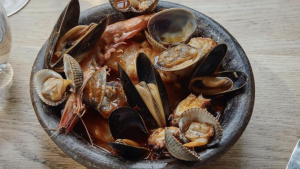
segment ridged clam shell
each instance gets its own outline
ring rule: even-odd
[[[165,130],[165,138],[166,146],[168,150],[171,154],[173,156],[178,159],[186,161],[197,161],[201,160],[200,156],[195,152],[191,151],[187,148],[182,145],[172,134],[166,127]]]
[[[64,61],[64,71],[67,78],[68,79],[72,80],[71,87],[72,87],[71,92],[76,93],[82,85],[83,81],[83,73],[81,68],[78,62],[71,56],[67,54],[64,54],[63,63]]]
[[[128,8],[124,9],[120,9],[115,6],[115,4],[116,0],[109,0],[109,2],[113,9],[115,9],[117,11],[124,13],[133,12],[131,13],[144,14],[149,13],[153,11],[156,7],[159,1],[160,0],[155,0],[147,9],[143,10],[138,10],[136,9],[130,4]]]
[[[183,133],[183,128],[187,127],[193,122],[199,122],[203,123],[206,122],[213,125],[214,127],[215,132],[213,137],[205,147],[210,147],[216,145],[221,139],[223,134],[221,125],[217,119],[205,109],[199,108],[192,108],[190,109],[189,109],[184,112],[183,113],[179,121],[179,127],[182,133]],[[186,137],[184,140],[188,140]],[[184,138],[184,133],[183,136]]]
[[[52,77],[55,78],[61,78],[62,80],[62,76],[56,72],[52,70],[48,69],[43,69],[36,73],[34,77],[34,83],[35,89],[37,93],[37,94],[42,101],[46,104],[52,106],[56,106],[60,104],[66,100],[68,95],[67,92],[64,95],[62,99],[58,101],[54,101],[46,99],[41,93],[43,85],[43,84],[47,79]]]
[[[154,49],[160,52],[162,52],[168,49],[165,47],[164,46],[153,39],[145,29],[144,33],[145,31],[145,35],[148,41]]]

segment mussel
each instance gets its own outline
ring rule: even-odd
[[[224,72],[219,72],[206,76],[193,77],[189,83],[189,90],[194,93],[196,94],[211,95],[216,95],[231,92],[237,90],[241,88],[247,83],[248,79],[248,77],[246,73],[239,71],[222,71]]]
[[[110,130],[112,135],[116,142],[110,142],[109,144],[114,151],[124,158],[133,160],[145,157],[149,152],[148,148],[143,147],[138,143],[141,141],[145,141],[148,136],[148,131],[142,118],[136,111],[131,108],[127,107],[123,107],[115,110],[110,114],[109,119],[109,124]]]
[[[179,127],[183,135],[184,141],[187,143],[183,146],[190,147],[211,147],[215,145],[221,140],[222,136],[222,129],[221,125],[217,119],[205,109],[199,108],[192,108],[187,110],[182,114],[182,115],[179,122]]]
[[[52,68],[49,64],[49,60],[52,56],[54,53],[56,44],[59,39],[71,29],[76,26],[78,25],[79,18],[80,12],[80,6],[78,0],[71,0],[69,3],[62,12],[55,25],[52,31],[47,43],[47,47],[45,57],[45,66],[47,69]]]
[[[58,72],[63,72],[63,64],[62,59],[64,54],[68,54],[75,58],[79,63],[96,43],[99,39],[106,28],[109,22],[109,16],[106,17],[97,24],[93,23],[88,26],[78,26],[79,12],[79,5],[78,0],[72,0],[67,6],[61,15],[56,24],[49,38],[46,52],[45,61],[45,67],[53,69]]]
[[[145,30],[146,37],[149,42],[153,47],[153,48],[162,52],[168,47],[180,44],[185,43],[189,40],[195,31],[197,27],[197,20],[193,13],[185,9],[177,8],[172,8],[161,11],[157,13],[150,19],[148,23],[148,28],[146,32]]]
[[[140,109],[141,116],[146,120],[146,123],[152,126],[156,126],[165,127],[167,124],[167,120],[170,113],[170,106],[167,93],[164,85],[157,71],[151,61],[144,53],[140,53],[137,59],[136,64],[139,81],[139,84],[134,85],[134,84],[130,79],[124,70],[119,64],[119,73],[121,82],[129,104],[132,108],[137,107]]]
[[[152,12],[158,4],[159,0],[109,0],[110,3],[114,10],[124,13],[130,13],[143,14]]]

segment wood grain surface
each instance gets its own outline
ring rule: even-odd
[[[239,42],[247,54],[253,68],[256,84],[256,94],[255,105],[251,121],[239,141],[223,156],[218,160],[204,167],[208,169],[218,168],[222,169],[237,168],[264,168],[268,169],[285,168],[295,145],[300,137],[300,89],[299,85],[300,81],[300,28],[300,2],[296,0],[226,0],[216,0],[212,1],[202,0],[174,0],[170,2],[178,3],[195,9],[211,17],[225,27]],[[0,168],[84,168],[59,149],[50,139],[38,122],[31,104],[29,90],[29,79],[32,66],[38,52],[48,37],[60,13],[69,1],[65,0],[31,0],[24,9],[9,18],[12,31],[12,52],[9,60],[14,72],[13,81],[4,88],[0,89]],[[105,0],[80,0],[81,10],[109,2]]]

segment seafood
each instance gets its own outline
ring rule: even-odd
[[[163,80],[167,82],[172,82],[176,81],[181,80],[190,76],[194,70],[197,65],[207,59],[206,58],[205,56],[216,44],[212,39],[206,38],[194,38],[188,43],[191,44],[196,47],[192,47],[189,45],[181,44],[173,47],[161,53],[158,57],[156,64],[161,75]]]
[[[71,82],[70,80],[64,80],[61,75],[57,73],[54,71],[47,69],[43,69],[36,73],[34,77],[34,83],[36,91],[40,99],[46,104],[52,106],[56,106],[60,104],[66,100],[68,96],[69,95],[65,92],[67,88]]]
[[[144,53],[140,53],[138,57],[136,63],[138,76],[140,84],[134,85],[124,70],[120,65],[119,70],[120,79],[124,89],[125,95],[126,93],[128,103],[132,107],[138,106],[141,110],[142,117],[147,119],[151,125],[157,125],[161,127],[166,127],[166,120],[170,113],[170,105],[168,100],[168,96],[164,85],[157,71],[154,66],[149,59]]]
[[[132,14],[124,14],[124,18],[128,18],[134,13],[142,15],[108,25],[110,16],[106,17],[97,24],[78,25],[79,17],[79,5],[78,0],[71,0],[62,13],[53,29],[49,39],[45,59],[45,67],[50,69],[42,70],[35,74],[35,85],[36,91],[42,101],[51,106],[56,106],[66,101],[60,122],[53,135],[70,132],[80,119],[83,126],[77,126],[86,131],[92,145],[96,144],[108,152],[129,160],[146,159],[175,158],[186,161],[196,161],[201,160],[199,152],[217,145],[222,138],[222,126],[218,120],[226,106],[225,94],[242,88],[248,81],[247,74],[239,71],[219,71],[227,52],[227,44],[217,44],[214,40],[207,37],[194,37],[194,33],[198,27],[197,19],[191,11],[176,8],[160,10],[156,13],[144,14],[154,10],[159,0],[110,0],[112,7],[121,12],[127,12]],[[61,76],[63,71],[66,79]],[[210,99],[205,98],[208,94]]]
[[[184,146],[189,147],[195,147],[202,146],[210,147],[216,145],[221,139],[223,134],[221,125],[217,119],[209,113],[206,109],[198,108],[193,108],[186,110],[182,115],[179,122],[179,127],[185,138],[183,140],[188,144],[184,144]]]
[[[152,12],[155,8],[156,7],[159,0],[109,0],[110,3],[113,8],[117,11],[125,13],[132,13],[143,14]]]
[[[134,140],[139,139],[147,138],[148,134],[148,132],[143,120],[139,114],[134,110],[128,107],[122,107],[124,108],[115,109],[117,110],[113,111],[109,117],[109,124],[112,135],[116,141],[114,142],[110,142],[109,144],[113,150],[121,156],[125,158],[133,159],[145,157],[144,156],[150,151],[142,146]]]
[[[125,95],[121,84],[117,81],[111,81],[106,83],[105,94],[102,103],[101,102],[100,112],[103,117],[107,119],[113,110],[114,110],[120,107],[124,107],[125,105]]]
[[[165,137],[165,129],[161,128],[158,128],[152,133],[148,139],[148,145],[151,146],[155,150],[166,148]],[[179,128],[170,126],[171,127],[167,127],[169,130],[175,137],[180,138],[180,132]]]
[[[171,124],[174,126],[178,126],[178,123],[181,116],[184,111],[191,108],[205,108],[209,103],[210,105],[210,99],[206,99],[201,95],[200,94],[197,98],[194,94],[190,94],[187,98],[180,102],[174,111],[174,115],[173,113],[170,118],[172,119]]]
[[[117,47],[122,44],[125,44],[125,40],[131,38],[139,32],[145,29],[149,20],[153,15],[154,14],[146,14],[123,21],[112,24],[107,27],[101,37],[97,44],[95,46],[91,53],[91,55],[96,56],[94,57],[98,58],[100,64],[102,64],[111,57],[111,53],[116,52],[116,47]]]
[[[168,128],[165,128],[165,138],[166,146],[168,150],[171,154],[172,155],[176,158],[186,161],[197,161],[201,160],[200,156],[194,151],[190,150],[182,145],[182,143],[173,136],[171,132],[170,132]]]
[[[64,71],[66,75],[67,79],[70,79],[72,83],[71,82],[72,89],[71,87],[71,92],[76,93],[79,89],[81,86],[83,82],[83,73],[81,68],[77,61],[74,58],[67,54],[64,54],[63,63],[64,61]]]
[[[189,83],[189,90],[194,93],[198,94],[201,93],[205,95],[217,95],[219,94],[231,92],[237,90],[241,88],[246,84],[248,80],[248,76],[244,72],[236,71],[223,71],[225,72],[220,72],[212,74],[208,76],[201,76],[192,78],[190,82]]]
[[[189,127],[187,131],[185,133],[185,137],[191,141],[191,142],[184,144],[184,146],[189,147],[193,147],[204,146],[208,143],[210,138],[214,135],[214,127],[212,124],[206,123],[202,123],[192,122]]]
[[[88,26],[84,25],[75,26],[78,24],[79,15],[79,11],[78,0],[72,0],[66,8],[66,12],[63,12],[60,19],[57,21],[57,25],[55,26],[51,35],[49,39],[48,44],[45,60],[45,66],[53,69],[59,72],[63,72],[63,66],[62,59],[64,54],[68,54],[75,58],[79,62],[83,60],[86,56],[86,55],[90,50],[96,43],[106,28],[109,22],[109,15],[98,23],[99,24],[92,23]],[[70,25],[66,26],[67,23],[72,23],[70,28]],[[59,33],[59,36],[55,35]]]
[[[93,73],[92,77],[88,80],[87,84],[83,91],[83,98],[84,102],[96,110],[101,113],[100,110],[101,105],[104,98],[106,85],[106,79],[107,75],[105,67],[101,69],[98,69],[97,71]]]
[[[112,54],[109,60],[107,60],[104,64],[110,68],[114,71],[118,72],[118,67],[117,63],[119,63],[126,72],[130,78],[134,80],[135,81],[139,78],[137,77],[136,64],[136,59],[139,53],[144,53],[149,57],[152,62],[154,62],[154,58],[159,54],[159,52],[153,49],[151,45],[145,40],[143,42],[139,43],[132,41],[126,41],[126,44],[122,44],[115,48],[117,52],[112,53]]]
[[[45,98],[53,101],[57,101],[61,100],[64,95],[65,92],[68,85],[70,85],[72,81],[71,80],[67,80],[54,78],[48,78],[43,85],[43,87],[41,93]]]
[[[156,49],[161,51],[166,47],[181,44],[179,43],[184,43],[189,40],[192,35],[195,31],[197,27],[197,20],[195,16],[189,11],[184,9],[178,8],[171,8],[173,9],[168,9],[161,11],[157,13],[149,20],[147,28],[148,32],[146,36],[151,45]]]

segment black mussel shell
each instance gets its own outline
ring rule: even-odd
[[[126,145],[118,143],[110,142],[109,144],[112,149],[118,153],[118,155],[119,155],[125,159],[131,160],[135,160],[140,159],[146,156],[150,151],[147,149],[142,147],[138,147]]]
[[[141,52],[137,58],[136,64],[136,68],[138,76],[140,82],[143,81],[144,81],[148,84],[149,83],[157,84],[163,107],[165,115],[165,119],[169,119],[168,118],[171,112],[170,104],[169,101],[167,91],[163,82],[157,70],[154,66],[151,61],[147,56],[146,54],[142,53]]]
[[[207,76],[195,77],[191,80],[188,86],[190,92],[197,94],[210,95],[215,95],[222,94],[238,90],[245,86],[248,81],[248,76],[246,73],[239,71],[225,71],[221,72],[217,72]],[[211,77],[224,78],[228,79],[229,82],[230,80],[230,87],[219,87],[219,89],[210,88],[205,86],[200,79],[204,78],[207,77]],[[198,79],[200,80],[195,80]]]
[[[139,114],[140,114],[145,121],[147,125],[147,127],[151,127],[158,126],[157,122],[155,120],[149,111],[141,96],[139,94],[135,86],[123,68],[118,64],[118,68],[120,80],[123,87],[124,92],[126,96],[129,106],[133,108],[138,109]]]
[[[104,19],[99,22],[95,27],[91,29],[73,46],[69,49],[68,48],[67,54],[71,55],[72,56],[77,60],[75,61],[81,62],[84,58],[86,53],[90,51],[90,49],[92,49],[103,33],[109,23],[110,17],[110,15],[107,15]],[[59,59],[53,66],[54,70],[61,72],[63,69],[62,59]]]
[[[55,25],[48,40],[47,45],[45,57],[45,68],[50,68],[50,60],[52,55],[53,55],[56,44],[59,39],[71,29],[76,26],[78,25],[80,12],[80,6],[78,0],[71,0],[69,3],[62,12]]]
[[[220,44],[216,46],[215,46],[197,66],[193,73],[191,78],[195,77],[204,76],[214,73],[221,64],[225,57],[227,53],[227,50],[228,48],[226,44]]]
[[[108,120],[111,133],[114,139],[128,139],[132,140],[141,139],[144,137],[146,138],[149,134],[144,122],[142,118],[139,114],[139,113],[129,107],[123,107],[115,110],[111,113]]]

